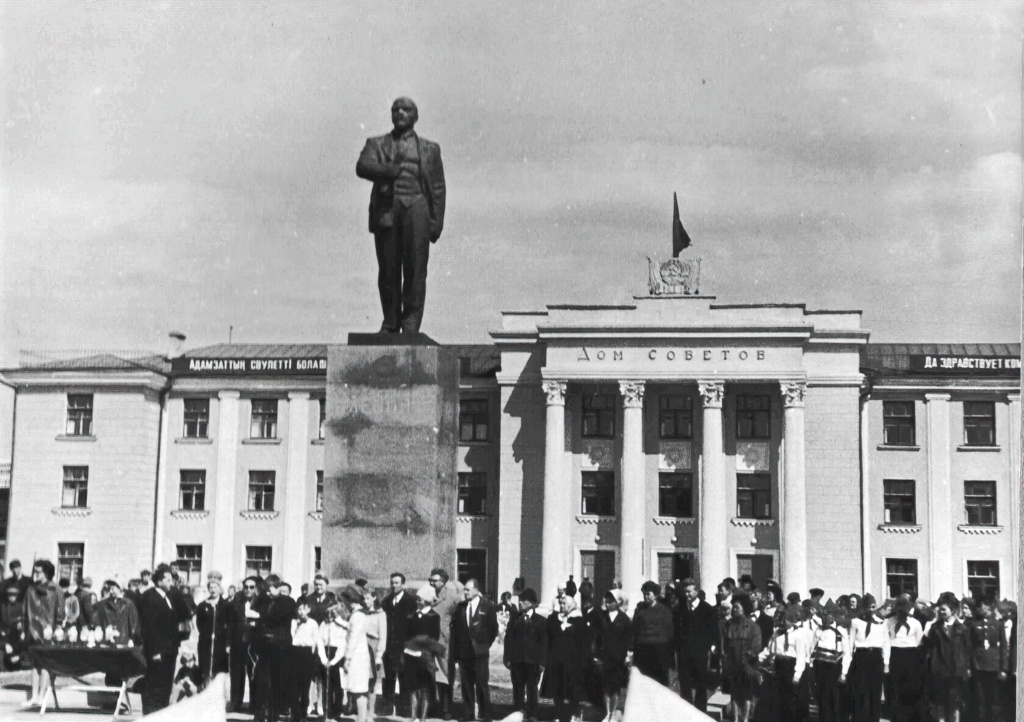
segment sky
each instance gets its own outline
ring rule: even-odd
[[[702,289],[726,303],[801,302],[813,309],[862,309],[864,326],[878,342],[1015,342],[1020,336],[1022,3],[1018,2],[557,2],[531,3],[305,2],[10,2],[2,3],[4,103],[0,270],[0,361],[10,366],[22,349],[165,349],[169,330],[187,334],[186,347],[235,342],[343,342],[349,331],[375,331],[380,322],[373,239],[365,227],[370,188],[353,170],[366,137],[389,131],[391,100],[407,94],[420,106],[419,134],[441,144],[448,190],[445,232],[431,252],[423,330],[441,342],[487,342],[503,310],[531,310],[555,303],[621,303],[646,292],[647,256],[669,256],[673,191],[678,193],[682,220],[703,263]]]

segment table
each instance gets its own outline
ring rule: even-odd
[[[56,708],[60,708],[57,698],[55,684],[57,676],[67,676],[79,682],[81,686],[73,686],[68,689],[85,691],[116,692],[118,696],[114,712],[115,720],[119,715],[123,705],[131,711],[127,693],[130,681],[146,673],[146,661],[141,647],[88,646],[80,644],[33,645],[27,651],[27,657],[36,669],[45,670],[50,678],[50,690]],[[91,673],[102,673],[122,678],[121,687],[90,685],[80,678]],[[39,714],[45,714],[47,707],[47,696],[43,696]]]

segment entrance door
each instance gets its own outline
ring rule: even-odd
[[[758,555],[737,555],[737,578],[745,574],[749,574],[759,589],[764,589],[766,581],[774,576],[773,565],[773,559],[771,555]]]
[[[581,551],[581,578],[579,582],[590,580],[594,588],[594,599],[597,604],[603,599],[603,595],[612,588],[615,580],[615,551]]]
[[[658,553],[658,581],[663,591],[667,588],[668,583],[674,580],[681,580],[693,577],[694,573],[693,554],[688,552],[676,552],[672,553]]]

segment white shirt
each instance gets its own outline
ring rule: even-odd
[[[896,629],[897,621],[896,617],[891,617],[886,620],[886,625],[890,639],[890,643],[891,647],[900,648],[915,648],[920,645],[924,635],[922,624],[917,619],[907,616],[906,625],[900,625],[899,630]]]
[[[788,630],[788,635],[783,632],[778,633],[772,638],[769,649],[778,656],[791,658],[795,660],[794,676],[797,681],[802,675],[809,657],[809,637],[807,631],[797,626]]]
[[[890,656],[890,638],[887,627],[884,621],[880,621],[876,618],[872,619],[871,632],[866,634],[867,628],[867,622],[859,618],[854,618],[851,623],[851,641],[853,653],[862,648],[877,648],[882,650],[884,664],[888,667]]]
[[[319,628],[316,621],[308,618],[303,622],[297,619],[292,620],[291,624],[292,642],[292,646],[316,648],[319,640]]]
[[[849,635],[843,627],[825,628],[821,627],[816,630],[813,637],[812,650],[821,649],[841,654],[842,671],[844,675],[848,672],[852,659],[852,652]]]
[[[479,598],[472,598],[467,605],[467,619],[471,620],[472,616],[475,614],[478,607],[479,602]]]

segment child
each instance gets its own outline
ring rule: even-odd
[[[292,718],[293,722],[301,722],[309,712],[310,688],[313,678],[316,662],[316,655],[320,645],[320,632],[316,621],[309,617],[310,604],[304,600],[297,605],[297,619],[292,620],[291,625],[292,646],[291,650],[292,660],[291,671],[293,687],[290,691]]]
[[[344,705],[344,672],[341,663],[345,655],[348,633],[347,606],[340,604],[328,608],[328,620],[321,625],[319,651],[321,662],[327,673],[325,689],[325,715],[328,719],[339,717]]]
[[[171,700],[175,703],[186,697],[190,697],[198,693],[201,680],[201,671],[198,665],[195,653],[190,651],[186,651],[181,654],[180,661],[181,665],[174,679],[174,684],[172,689]]]

